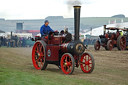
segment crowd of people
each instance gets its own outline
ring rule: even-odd
[[[34,45],[34,43],[31,39],[31,37],[25,38],[26,37],[22,37],[12,36],[11,38],[1,37],[0,38],[0,48],[1,46],[14,47],[30,47]],[[83,43],[88,46],[89,45],[94,45],[94,43],[95,43],[97,39],[84,39]]]
[[[7,37],[2,37],[4,36],[0,37],[0,48],[1,46],[14,47],[28,47],[28,46],[31,47],[29,46],[33,46],[34,42],[32,40],[31,42],[31,37],[26,38],[24,37],[19,37],[15,35],[16,36],[9,37],[11,38]]]

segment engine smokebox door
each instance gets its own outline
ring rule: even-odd
[[[59,61],[59,48],[61,47],[54,45],[47,45],[46,50],[46,61]]]

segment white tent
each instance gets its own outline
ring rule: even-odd
[[[89,35],[96,36],[103,35],[104,27],[102,25],[101,27],[95,28],[90,31],[89,31],[83,34],[85,35]],[[123,28],[128,28],[128,22],[124,22],[126,23],[122,23],[110,24],[106,26],[108,27],[115,27],[125,29]]]
[[[0,33],[0,36],[5,36],[7,34],[3,33]]]

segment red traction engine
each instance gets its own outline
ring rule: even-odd
[[[94,46],[95,50],[99,50],[101,46],[105,48],[106,50],[110,50],[110,51],[115,47],[117,47],[119,51],[120,50],[125,50],[126,48],[126,36],[122,35],[121,35],[120,31],[124,32],[128,30],[125,29],[115,28],[112,27],[106,28],[106,25],[104,25],[104,34],[99,36],[101,38],[95,42]],[[109,32],[110,31],[112,32]]]
[[[34,67],[38,70],[45,70],[48,64],[54,64],[58,66],[62,71],[65,74],[72,74],[74,70],[75,67],[79,67],[79,64],[84,73],[91,73],[93,71],[94,67],[94,59],[92,55],[90,53],[86,52],[85,53],[85,48],[86,48],[83,44],[79,39],[79,35],[80,17],[80,6],[74,6],[74,20],[75,28],[74,26],[75,32],[74,40],[72,40],[72,35],[69,33],[65,34],[57,33],[48,33],[50,34],[44,37],[35,37],[35,43],[32,50],[32,60]]]

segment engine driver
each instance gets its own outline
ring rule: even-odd
[[[50,28],[49,23],[49,22],[50,21],[46,20],[44,21],[44,25],[42,25],[40,29],[41,36],[47,35],[51,32],[55,32]]]
[[[65,38],[65,42],[68,42],[72,40],[72,36],[71,33],[68,32],[68,28],[65,28],[64,31],[65,36],[66,34]]]

